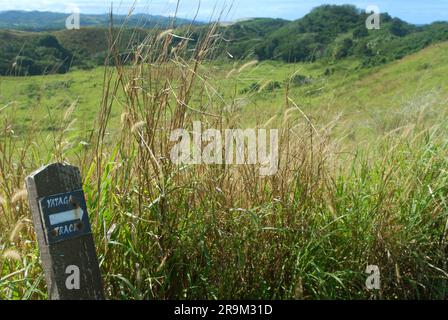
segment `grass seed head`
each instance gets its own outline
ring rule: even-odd
[[[10,236],[9,241],[15,243],[17,240],[22,230],[25,225],[23,221],[24,220],[19,220],[16,224]]]
[[[21,260],[21,256],[19,252],[17,250],[9,249],[3,253],[2,257],[7,260],[19,261]]]
[[[258,60],[255,60],[248,62],[241,67],[238,71],[240,73],[245,70],[245,69],[255,65],[258,63]]]
[[[133,133],[135,133],[140,129],[146,125],[146,122],[144,121],[140,121],[136,123],[132,126],[131,131]]]
[[[26,189],[22,189],[15,193],[12,198],[12,203],[16,203],[20,201],[26,201],[28,194],[27,190]]]

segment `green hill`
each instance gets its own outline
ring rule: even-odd
[[[73,66],[83,69],[92,68],[99,65],[104,65],[105,60],[107,57],[109,45],[109,30],[104,28],[83,28],[79,30],[64,30],[51,32],[51,34],[55,36],[62,46],[70,51],[73,55],[72,67]],[[131,51],[131,48],[141,43],[148,34],[148,30],[142,29],[123,29],[120,33],[119,41],[117,45],[120,51],[125,55],[125,53]],[[113,37],[116,38],[118,30],[114,30]]]
[[[377,30],[367,30],[365,23],[368,14],[350,5],[325,5],[316,8],[303,18],[293,21],[279,19],[259,18],[219,26],[215,33],[221,37],[215,50],[210,54],[210,58],[238,60],[254,57],[259,60],[281,60],[287,62],[308,62],[323,60],[330,64],[337,60],[353,57],[362,60],[362,66],[369,67],[402,58],[435,43],[448,40],[448,22],[437,22],[430,25],[416,26],[392,17],[386,13],[381,15],[381,28]],[[65,72],[72,67],[85,69],[104,64],[108,50],[108,30],[100,25],[107,25],[107,14],[81,19],[87,25],[96,25],[92,27],[84,27],[79,30],[59,30],[40,32],[0,31],[0,74],[30,75],[60,72]],[[137,20],[141,23],[150,19],[144,15],[133,15],[121,33],[118,47],[125,59],[132,48],[142,42],[154,24],[150,23],[143,28],[136,28]],[[188,44],[193,48],[199,38],[205,36],[210,25],[185,25],[187,21],[181,20],[172,32],[178,35],[192,39]],[[26,15],[30,16],[29,25],[41,20],[50,24],[67,15],[41,12],[31,12]],[[23,19],[24,12],[8,12],[6,21],[0,18],[0,26],[18,27]],[[159,17],[161,22],[157,30],[166,28],[168,20]],[[116,16],[115,25],[119,25],[124,17]],[[173,38],[172,47],[181,42],[180,38]],[[43,38],[52,39],[48,44]],[[47,13],[51,18],[45,19]],[[14,14],[18,15],[13,21]]]
[[[38,75],[50,73],[64,73],[68,71],[73,57],[71,52],[62,46],[54,36],[49,34],[41,34],[13,31],[0,31],[0,74],[5,75]]]
[[[226,27],[221,28],[221,32],[223,33],[224,43],[230,55],[236,58],[244,58],[252,54],[255,48],[262,43],[266,36],[270,35],[277,30],[289,24],[291,22],[289,21],[281,19],[259,18],[238,22]]]
[[[349,56],[363,57],[365,65],[373,65],[397,59],[419,50],[433,43],[448,40],[448,23],[441,22],[423,26],[416,26],[405,22],[397,18],[393,18],[386,13],[381,15],[381,25],[379,30],[367,30],[365,23],[368,15],[354,6],[348,5],[339,6],[335,5],[325,5],[316,8],[303,18],[289,23],[270,34],[254,51],[260,60],[277,59],[289,62],[300,61],[313,61],[324,58],[331,59],[340,59]]]
[[[27,75],[37,75],[53,73],[64,73],[74,67],[82,69],[89,69],[99,65],[103,65],[107,56],[108,48],[108,30],[101,28],[84,28],[79,30],[68,30],[49,32],[39,32],[39,33],[5,30],[0,30],[0,75],[14,75],[18,76]],[[125,58],[127,52],[131,51],[132,46],[141,43],[148,31],[141,29],[126,29],[121,32],[120,41],[116,44]],[[113,31],[115,38],[118,30]]]

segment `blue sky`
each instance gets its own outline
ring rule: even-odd
[[[298,19],[320,4],[353,4],[361,8],[365,8],[369,5],[377,5],[382,12],[388,12],[393,16],[399,17],[409,22],[420,24],[427,23],[438,20],[448,21],[448,0],[384,0],[356,1],[348,0],[342,1],[330,0],[236,0],[201,0],[201,7],[199,15],[199,20],[208,20],[213,13],[215,6],[220,9],[224,7],[228,9],[233,4],[231,11],[226,16],[226,20],[234,20],[252,17],[275,17],[289,19]],[[80,9],[81,13],[102,13],[107,12],[112,0],[0,0],[0,10],[32,10],[65,12],[68,4],[76,4]],[[137,0],[137,11],[152,14],[171,15],[175,10],[177,0]],[[189,18],[193,17],[200,0],[182,0],[177,16]],[[113,2],[115,8],[123,13],[131,6],[134,0],[118,0]]]

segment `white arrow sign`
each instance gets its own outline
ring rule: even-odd
[[[80,208],[71,210],[62,212],[61,213],[53,214],[49,216],[50,224],[54,225],[70,221],[78,220],[82,220],[83,214],[84,216],[84,211]]]

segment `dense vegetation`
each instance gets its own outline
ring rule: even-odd
[[[100,28],[85,28],[80,30],[62,31],[57,31],[49,33],[32,33],[16,31],[0,30],[0,75],[38,75],[56,73],[64,73],[71,69],[89,69],[104,64],[108,54],[109,38],[109,30]],[[120,30],[114,29],[111,36],[116,36],[119,31],[122,36],[120,42],[116,44],[122,59],[126,60],[133,48],[142,42],[148,32],[142,29],[133,30],[129,29]]]
[[[316,8],[302,19],[291,21],[279,19],[260,18],[217,27],[216,33],[221,35],[220,43],[211,58],[228,59],[245,59],[253,56],[259,60],[281,60],[287,62],[310,62],[323,59],[331,62],[350,57],[362,58],[363,66],[367,67],[381,64],[398,59],[422,49],[433,43],[448,40],[448,22],[437,22],[430,25],[416,26],[392,17],[386,13],[381,15],[381,30],[367,30],[365,23],[368,15],[353,6],[347,5],[341,6],[325,5]],[[53,31],[48,34],[57,38],[59,45],[53,41],[51,49],[41,44],[42,33],[22,33],[6,31],[0,32],[0,74],[38,74],[51,71],[66,72],[70,66],[85,69],[104,64],[107,54],[108,44],[107,29],[94,27],[70,30]],[[135,29],[127,28],[123,33],[118,48],[124,58],[152,31],[140,28]],[[175,21],[178,26],[172,32],[182,37],[191,39],[189,45],[191,52],[210,27],[187,24],[185,20]],[[135,15],[125,24],[129,27],[138,25],[136,21],[143,21],[141,16]],[[106,25],[108,21],[104,20],[97,24],[91,23],[88,17],[82,17],[86,25]],[[183,38],[177,38],[169,45],[173,48],[181,42]],[[116,18],[115,22],[116,26],[123,22],[123,18]],[[23,36],[33,40],[23,45]],[[164,21],[161,26],[168,26]],[[38,16],[44,13],[34,13]],[[60,64],[60,69],[54,68]]]
[[[0,77],[0,299],[45,299],[47,290],[39,260],[39,253],[23,183],[25,176],[42,165],[55,161],[67,161],[81,169],[107,299],[272,299],[446,299],[448,295],[447,251],[448,189],[448,117],[446,105],[448,100],[448,42],[435,45],[397,61],[374,68],[358,68],[358,59],[344,59],[333,63],[334,73],[326,74],[327,63],[287,63],[280,61],[222,63],[172,57],[167,50],[156,62],[139,51],[134,54],[152,62],[123,68],[97,68],[91,71],[80,70],[63,74],[32,77]],[[169,128],[183,127],[191,131],[191,122],[199,119],[209,128],[279,128],[281,132],[279,173],[271,177],[259,177],[257,165],[174,165],[169,160]],[[370,291],[365,286],[367,265],[378,265],[381,272],[381,289]],[[146,44],[155,42],[165,44],[175,40],[168,38],[147,39]],[[202,45],[196,49],[196,58],[207,48]]]
[[[116,46],[120,53],[121,60],[125,61],[132,53],[134,48],[141,44],[149,32],[143,29],[124,29],[122,30],[114,29],[110,35],[109,30],[101,28],[83,28],[79,30],[65,31],[58,31],[51,33],[57,38],[61,45],[72,53],[73,59],[71,63],[73,67],[83,69],[90,69],[96,66],[104,65],[108,55],[108,49],[110,45],[110,38],[115,39],[120,32],[120,37]],[[108,62],[113,63],[113,61]]]
[[[290,23],[270,34],[255,50],[260,60],[271,59],[280,59],[287,62],[302,61],[313,61],[324,58],[332,60],[336,60],[350,56],[356,56],[364,59],[366,65],[382,63],[400,58],[425,47],[432,43],[448,39],[448,23],[437,23],[419,27],[405,22],[397,18],[393,18],[386,13],[381,15],[381,30],[367,30],[366,25],[367,14],[350,5],[338,6],[325,5],[317,8],[303,18]]]
[[[226,26],[182,27],[175,30],[108,30],[100,28],[36,33],[13,31],[1,31],[1,64],[6,72],[24,77],[0,77],[0,299],[43,299],[48,298],[24,183],[25,177],[45,163],[68,162],[80,168],[107,298],[114,299],[446,299],[448,295],[448,201],[448,76],[448,42],[432,44],[446,39],[446,23],[417,27],[384,15],[382,30],[365,31],[362,14],[350,7],[325,6],[298,21],[255,19]],[[259,176],[259,165],[176,165],[170,159],[172,129],[185,128],[190,132],[195,120],[201,120],[205,128],[279,128],[279,171],[272,177]],[[366,266],[377,265],[382,273],[380,290],[366,289]],[[271,56],[264,57],[258,52],[268,43],[273,43]],[[62,74],[26,77],[33,74],[58,72]],[[84,70],[98,65],[106,62],[112,66]],[[345,15],[336,27],[329,22]],[[282,30],[300,33],[297,39]],[[252,61],[237,61],[257,54]]]
[[[68,50],[60,45],[56,37],[48,34],[34,34],[5,31],[0,31],[1,44],[0,49],[0,74],[7,75],[37,75],[51,73],[63,73],[68,72],[72,58],[72,53]]]

